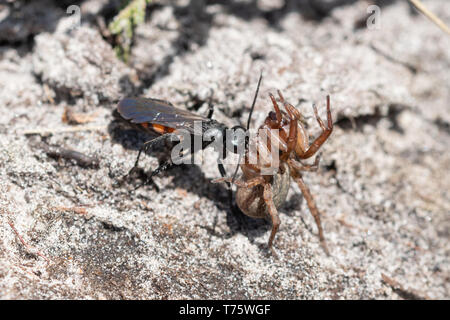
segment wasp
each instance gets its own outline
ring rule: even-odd
[[[278,89],[278,96],[285,110],[281,110],[274,96],[269,94],[274,110],[270,111],[264,122],[259,128],[256,138],[263,135],[268,139],[255,139],[248,142],[256,148],[256,161],[250,161],[249,150],[246,146],[244,158],[239,165],[242,175],[239,179],[235,179],[238,167],[233,178],[225,177],[213,180],[213,183],[225,182],[237,185],[236,202],[243,213],[250,217],[271,219],[272,228],[268,243],[268,247],[273,251],[272,246],[275,236],[280,226],[280,218],[277,210],[286,199],[290,186],[291,178],[297,183],[305,199],[317,226],[320,241],[326,253],[329,254],[326,244],[321,223],[320,214],[310,190],[303,180],[303,171],[317,171],[321,157],[317,155],[312,165],[302,163],[302,161],[315,155],[334,130],[330,104],[330,96],[327,96],[327,127],[318,114],[317,108],[313,105],[315,117],[323,132],[310,144],[308,134],[302,122],[304,117],[297,109],[286,101]],[[268,167],[275,164],[276,173],[267,174]],[[279,158],[275,162],[272,158],[274,154]]]
[[[199,115],[183,109],[177,108],[171,103],[164,100],[149,98],[136,98],[125,98],[119,101],[116,111],[121,119],[126,121],[132,125],[147,132],[158,135],[155,139],[145,142],[141,147],[134,165],[129,174],[137,167],[142,152],[145,152],[163,141],[171,140],[172,141],[180,140],[180,135],[181,131],[190,135],[192,142],[197,138],[201,140],[200,148],[203,150],[213,142],[220,142],[219,146],[223,146],[223,156],[218,158],[218,169],[222,176],[226,176],[226,172],[223,164],[222,159],[226,157],[227,151],[236,153],[239,145],[242,143],[239,139],[243,134],[233,134],[245,129],[240,126],[234,126],[230,131],[228,127],[212,118],[214,108],[210,108],[207,116]],[[151,181],[152,177],[163,171],[167,170],[176,165],[172,159],[168,159],[160,164],[156,169],[151,172],[144,184]],[[190,144],[190,147],[183,150],[182,156],[193,154],[198,150]]]

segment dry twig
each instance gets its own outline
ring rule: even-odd
[[[440,28],[449,35],[450,35],[450,28],[440,19],[434,14],[430,11],[418,0],[408,0],[415,8],[427,17]]]
[[[15,227],[12,221],[8,219],[8,223],[12,229],[13,231],[20,241],[28,251],[29,253],[34,254],[35,254],[41,257],[48,263],[50,263],[50,260],[38,250],[31,247],[23,238],[19,233]]]
[[[66,133],[84,131],[104,131],[106,130],[106,126],[102,125],[104,126],[84,126],[56,128],[52,129],[47,128],[28,130],[22,132],[22,134],[27,135],[44,135],[58,133]]]
[[[411,289],[405,289],[400,283],[393,279],[382,273],[381,275],[383,282],[384,282],[391,287],[394,292],[395,292],[404,299],[411,300],[429,300],[430,298],[425,295],[422,295]]]

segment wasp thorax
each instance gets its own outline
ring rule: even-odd
[[[222,141],[223,134],[223,130],[218,128],[211,128],[207,130],[206,130],[203,136],[204,141]]]
[[[237,154],[243,154],[245,150],[245,148],[246,130],[242,127],[240,126],[236,126],[231,129],[227,130],[226,131],[226,137],[225,141],[226,145],[226,149],[230,152]]]

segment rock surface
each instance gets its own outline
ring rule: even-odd
[[[450,177],[448,169],[450,165],[450,38],[423,16],[414,12],[404,1],[378,1],[381,11],[379,28],[366,28],[368,1],[272,1],[196,1],[195,11],[183,1],[160,1],[149,8],[145,24],[138,27],[129,66],[118,60],[92,17],[86,17],[80,28],[69,30],[64,8],[48,1],[47,16],[31,25],[7,5],[3,5],[0,24],[0,189],[0,299],[114,298],[135,299],[249,299],[357,299],[450,298]],[[155,185],[132,190],[167,154],[162,148],[143,157],[134,180],[121,180],[132,167],[139,147],[149,136],[118,124],[111,113],[120,97],[135,94],[169,100],[177,106],[204,114],[212,103],[216,119],[230,126],[245,123],[260,71],[265,75],[251,126],[258,126],[271,108],[267,93],[280,89],[287,100],[304,112],[311,135],[320,133],[310,105],[316,102],[323,117],[326,95],[330,93],[336,130],[321,150],[322,160],[319,172],[304,175],[323,215],[322,221],[331,256],[327,256],[321,248],[313,220],[297,186],[292,185],[287,201],[280,209],[281,227],[274,242],[278,260],[266,248],[271,226],[267,222],[232,213],[228,206],[226,186],[209,182],[219,176],[211,149],[205,153],[203,164],[178,167],[155,178]],[[98,160],[98,165],[82,166],[49,152],[48,145],[73,150]],[[450,24],[450,8],[445,0],[429,0],[425,5]],[[83,1],[82,8],[100,8],[106,1]],[[68,110],[80,121],[79,125],[67,124]],[[19,7],[22,1],[9,1]]]

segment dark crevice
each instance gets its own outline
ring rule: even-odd
[[[336,162],[335,160],[332,160],[330,164],[326,165],[323,166],[326,171],[330,171],[334,173],[335,174],[337,173],[337,169]]]
[[[398,115],[408,107],[398,104],[389,104],[387,112],[382,112],[380,106],[376,106],[373,114],[361,115],[354,117],[340,116],[334,124],[346,131],[353,130],[357,131],[362,132],[365,125],[370,125],[375,127],[382,119],[386,119],[390,120],[391,124],[390,129],[399,133],[403,135],[404,131],[401,127],[398,122]]]
[[[34,36],[36,35],[30,34],[24,39],[12,39],[10,40],[0,39],[0,46],[8,47],[16,49],[20,49],[22,50],[18,50],[19,55],[21,56],[25,55],[23,53],[24,51],[28,53],[32,51],[34,47]]]
[[[65,16],[65,12],[56,6],[51,1],[48,0],[44,1],[15,1],[8,4],[4,4],[5,8],[2,10],[8,10],[8,14],[4,19],[0,21],[0,45],[5,45],[13,47],[19,47],[26,43],[30,50],[32,50],[35,36],[40,33],[45,32],[53,32],[56,28],[59,19]]]
[[[126,229],[128,228],[122,227],[118,227],[109,222],[101,221],[100,222],[101,224],[104,229],[115,232],[120,232],[128,230]]]
[[[440,118],[438,118],[434,120],[434,124],[442,131],[450,135],[450,123]]]

